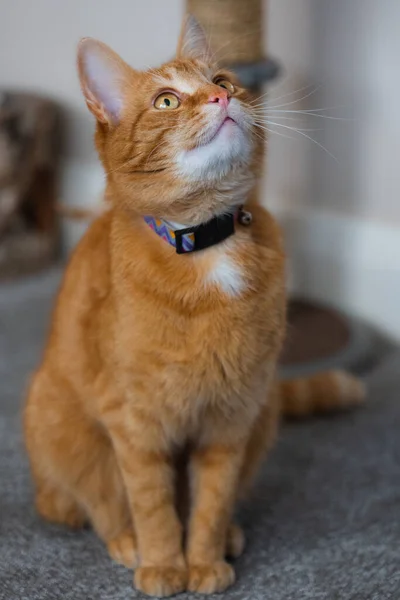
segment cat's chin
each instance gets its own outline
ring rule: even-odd
[[[234,169],[241,165],[245,166],[250,162],[252,146],[249,136],[236,122],[231,119],[224,122],[213,138],[207,143],[190,150],[184,150],[177,154],[176,165],[179,176],[197,181],[214,179],[218,180],[229,173]]]

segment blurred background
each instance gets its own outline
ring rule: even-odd
[[[255,86],[271,110],[265,174],[261,194],[262,202],[276,214],[284,228],[289,259],[289,286],[294,297],[333,308],[368,323],[392,340],[400,340],[400,313],[397,308],[400,289],[400,170],[397,165],[400,129],[397,101],[400,88],[398,74],[400,4],[395,0],[271,0],[267,2],[227,0],[196,2],[188,2],[190,10],[200,10],[205,26],[218,42],[218,28],[223,37],[220,7],[234,19],[235,4],[245,4],[248,18],[234,24],[231,38],[218,50],[223,61],[239,64],[252,46],[255,61],[268,63],[267,72]],[[1,1],[0,8],[0,177],[3,168],[0,192],[0,269],[5,279],[49,264],[61,243],[62,255],[67,256],[87,226],[87,221],[56,214],[55,206],[88,207],[98,204],[105,183],[94,151],[92,140],[94,125],[80,93],[75,64],[76,44],[83,35],[104,40],[137,69],[154,66],[173,56],[185,6],[184,0],[134,2],[130,0],[69,0]],[[334,354],[346,346],[354,332],[348,323],[330,313],[325,335],[333,337],[342,331],[330,350]],[[324,321],[310,322],[308,311],[301,343],[315,331],[314,339],[325,337]],[[27,242],[31,225],[40,232]],[[39,94],[40,98],[20,97],[20,93]],[[10,178],[10,165],[18,167]],[[17,105],[19,120],[12,119]]]

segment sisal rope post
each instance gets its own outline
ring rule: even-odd
[[[195,16],[205,29],[209,38],[211,48],[220,64],[234,70],[245,87],[249,88],[253,93],[258,95],[264,83],[274,78],[277,74],[278,68],[275,62],[265,57],[264,46],[264,19],[265,1],[261,0],[187,0],[187,11]]]
[[[196,17],[206,30],[209,36],[211,48],[224,65],[234,64],[259,62],[263,57],[263,0],[187,0],[187,10]]]

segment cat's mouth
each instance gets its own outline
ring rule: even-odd
[[[209,144],[216,139],[216,138],[222,130],[223,129],[228,126],[237,126],[238,124],[237,123],[231,116],[227,115],[219,125],[216,130],[212,132],[206,137],[200,141],[197,145],[197,147],[201,146],[205,146]]]
[[[252,140],[248,133],[249,128],[246,119],[246,113],[240,110],[240,106],[233,99],[229,111],[225,110],[216,114],[210,115],[208,121],[191,141],[189,148],[184,149],[177,155],[176,160],[180,173],[184,174],[192,179],[221,178],[224,174],[231,173],[234,164],[246,165],[251,154],[252,146]]]

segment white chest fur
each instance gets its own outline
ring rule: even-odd
[[[228,254],[227,250],[223,249],[218,252],[206,275],[206,283],[218,286],[222,292],[232,297],[238,296],[245,288],[245,282],[241,266],[236,262],[232,254]]]

